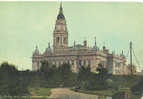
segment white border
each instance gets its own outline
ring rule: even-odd
[[[39,1],[42,2],[49,1],[53,2],[51,1],[63,1],[70,2],[74,1],[75,2],[80,2],[78,1],[83,2],[143,2],[143,0],[0,0],[0,2],[5,2],[12,1],[16,1],[20,2],[27,1],[27,2],[30,1],[34,1],[34,2]]]

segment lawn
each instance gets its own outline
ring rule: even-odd
[[[111,96],[115,93],[111,90],[103,90],[93,91],[89,91],[85,90],[87,91],[83,90],[78,90],[78,92],[88,94],[98,95],[105,96]]]
[[[29,88],[29,90],[32,96],[35,97],[43,96],[46,97],[50,96],[51,92],[50,90],[52,89],[49,88]]]

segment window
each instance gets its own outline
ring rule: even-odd
[[[89,59],[88,61],[88,66],[92,65],[91,64],[91,61]]]
[[[58,36],[56,39],[56,43],[59,43],[60,38]]]
[[[121,64],[122,63],[116,62],[116,66],[119,67]]]
[[[102,64],[103,67],[105,67],[105,61],[101,61],[100,64]]]
[[[79,60],[79,64],[81,67],[81,60]]]
[[[72,60],[72,65],[74,65],[74,60]]]
[[[65,36],[64,39],[64,44],[65,44],[67,40]]]

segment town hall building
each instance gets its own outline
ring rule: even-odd
[[[40,68],[42,59],[43,60],[47,60],[50,63],[55,65],[58,66],[63,65],[61,64],[66,63],[70,64],[73,72],[78,72],[78,69],[82,66],[90,66],[92,72],[95,72],[99,64],[101,64],[106,68],[107,68],[109,73],[114,74],[120,74],[118,75],[128,74],[128,67],[129,67],[126,63],[126,58],[123,53],[123,52],[119,55],[115,55],[115,53],[110,53],[108,49],[107,49],[104,45],[102,49],[99,49],[96,43],[96,39],[95,37],[95,42],[93,47],[89,47],[87,41],[88,40],[83,41],[83,44],[77,44],[74,42],[73,46],[69,46],[68,43],[68,39],[69,37],[67,28],[66,19],[63,12],[62,3],[60,6],[59,12],[57,16],[55,27],[53,34],[53,47],[49,46],[51,45],[49,44],[48,48],[46,48],[44,53],[41,54],[38,49],[38,47],[37,46],[34,52],[33,51],[32,62],[32,69],[33,71],[37,71]]]

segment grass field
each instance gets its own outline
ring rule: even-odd
[[[42,96],[46,97],[50,96],[51,92],[51,89],[49,88],[29,88],[29,90],[30,92],[33,97],[39,97],[41,96],[44,97]]]
[[[107,96],[111,96],[115,93],[114,92],[110,90],[106,90],[94,91],[90,91],[78,90],[78,92],[82,93],[96,95]]]

